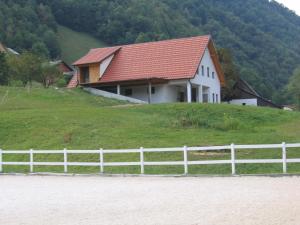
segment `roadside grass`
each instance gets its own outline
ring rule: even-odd
[[[71,64],[84,55],[92,48],[97,48],[104,47],[107,45],[106,44],[88,34],[80,32],[74,31],[66,27],[62,26],[58,26],[58,39],[62,53],[62,59],[71,65]]]
[[[169,104],[147,105],[128,105],[124,102],[93,96],[86,93],[79,89],[74,90],[34,88],[29,91],[24,88],[0,87],[0,148],[7,150],[48,149],[97,149],[101,148],[109,149],[143,148],[193,146],[227,145],[231,143],[240,144],[259,144],[289,142],[300,142],[300,113],[264,108],[234,106],[225,104],[218,105],[202,104]],[[249,165],[237,165],[237,173],[248,174],[273,173],[281,173],[282,164],[251,164]],[[275,150],[237,150],[237,159],[281,158],[281,149]],[[202,166],[189,166],[189,173],[194,174],[231,174],[230,165]],[[229,159],[231,153],[224,151],[217,152],[197,152],[189,153],[189,160],[200,160]],[[145,174],[183,174],[183,166],[145,166]],[[183,157],[182,153],[145,153],[145,161],[182,161]],[[121,161],[132,162],[139,161],[139,154],[109,154],[105,156],[105,162],[114,162]],[[95,154],[91,155],[85,154],[81,155],[71,155],[67,158],[73,162],[99,162],[99,155]],[[105,167],[105,173],[139,173],[141,169],[137,166],[129,167]],[[44,162],[63,161],[63,155],[34,155],[35,161]],[[74,173],[99,173],[99,167],[90,168],[73,166],[68,171]],[[34,166],[34,172],[63,172],[63,167],[45,166]],[[4,172],[29,172],[28,166],[3,166]],[[28,161],[28,155],[4,155],[3,160],[8,161]],[[288,158],[300,158],[300,149],[287,149]],[[300,164],[288,164],[288,171],[294,173],[300,173]]]

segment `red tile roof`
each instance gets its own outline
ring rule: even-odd
[[[75,66],[84,65],[86,64],[97,63],[98,63],[102,61],[114,53],[122,47],[118,46],[116,47],[103,48],[95,49],[91,49],[88,53],[88,54],[83,57],[72,64]]]
[[[211,36],[197,36],[199,37],[186,38],[137,44],[127,45],[115,47],[94,49],[81,59],[74,63],[75,65],[95,63],[99,63],[112,54],[116,53],[112,61],[98,83],[108,83],[126,81],[158,78],[170,80],[181,79],[190,79],[194,77],[201,60],[211,40]]]

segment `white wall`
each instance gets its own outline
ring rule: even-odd
[[[208,48],[207,48],[201,61],[199,68],[199,73],[195,77],[195,78],[190,80],[191,84],[195,87],[201,85],[203,88],[203,94],[209,93],[209,102],[213,103],[213,93],[215,97],[215,103],[217,99],[219,104],[221,101],[221,86],[219,78],[217,74],[216,69],[210,55]],[[151,103],[159,103],[178,102],[180,88],[186,91],[186,83],[189,80],[173,80],[166,84],[158,85],[152,85],[152,87],[155,87],[155,92],[156,93],[152,94]],[[121,95],[125,95],[125,89],[132,89],[132,95],[128,97],[137,99],[148,102],[148,92],[147,94],[148,86],[146,85],[142,86],[121,87]],[[204,66],[204,76],[202,76],[202,66]],[[207,75],[207,67],[209,67],[209,78]],[[212,72],[214,72],[214,79],[212,76]],[[109,65],[109,61],[108,63],[107,67]]]
[[[103,61],[100,65],[100,79],[102,76],[105,72],[107,68],[112,60],[114,56],[114,54],[112,55]]]
[[[128,97],[120,95],[115,94],[110,92],[105,92],[107,91],[100,90],[93,88],[84,88],[82,89],[94,95],[109,98],[120,100],[127,101],[132,103],[143,104],[147,104],[148,102],[143,101]]]
[[[205,53],[203,57],[198,70],[199,72],[191,82],[192,84],[201,85],[206,86],[204,87],[209,87],[209,101],[213,103],[213,98],[212,94],[218,95],[218,101],[220,104],[221,100],[221,86],[219,78],[217,74],[216,69],[210,55],[208,48],[206,48]],[[202,66],[204,66],[204,77],[202,74]],[[209,67],[209,78],[207,75],[207,67]],[[216,73],[215,74],[214,79],[212,77],[212,72]]]
[[[151,97],[151,103],[160,103],[177,102],[178,93],[177,92],[177,87],[175,86],[171,86],[167,84],[162,84],[164,85],[153,85],[151,86],[155,88],[155,92]],[[147,89],[148,91],[148,86],[146,85],[144,86],[139,86],[127,87],[125,88],[121,87],[121,94],[124,95],[125,93],[125,89],[132,89],[132,95],[130,96],[129,97],[138,99],[144,101],[148,102],[148,94]]]
[[[257,106],[257,99],[255,98],[253,99],[236,99],[232,100],[229,102],[230,104],[239,105],[244,105],[253,106]]]

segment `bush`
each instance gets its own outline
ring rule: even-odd
[[[67,82],[65,78],[64,77],[60,78],[56,83],[56,86],[59,87],[66,87],[67,86]]]
[[[10,82],[9,80],[9,85],[15,87],[24,87],[24,85],[22,81],[20,80],[11,80]]]
[[[222,109],[222,105],[210,105],[208,104],[204,106],[202,105],[194,105],[192,109],[188,108],[178,111],[177,110],[176,120],[172,123],[176,127],[180,127],[203,128],[214,129],[224,131],[229,131],[241,129],[252,129],[252,127],[247,125],[243,123],[243,116],[237,115],[239,113],[239,109],[234,109],[226,110],[226,106]]]
[[[216,127],[215,128],[225,131],[234,130],[239,130],[237,129],[241,128],[241,124],[240,120],[236,119],[229,115],[225,113],[224,112],[223,119],[222,123],[218,123]]]

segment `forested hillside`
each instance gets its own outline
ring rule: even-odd
[[[41,56],[55,58],[61,54],[56,35],[57,24],[49,7],[45,5],[38,4],[34,1],[19,0],[15,1],[0,0],[0,42],[2,42],[6,45],[20,52],[24,50],[29,50]]]
[[[28,49],[33,48],[33,43],[27,44],[26,40],[33,40],[34,44],[46,46],[52,58],[59,53],[53,50],[50,43],[55,43],[55,38],[51,38],[52,42],[47,41],[49,36],[56,32],[56,22],[77,31],[89,33],[100,40],[111,45],[140,42],[206,34],[212,34],[218,48],[226,48],[230,50],[240,71],[240,75],[256,88],[260,93],[279,102],[284,100],[283,90],[294,70],[300,63],[300,17],[274,1],[264,0],[171,0],[71,0],[18,0],[14,1],[4,0],[0,6],[0,40],[17,49]],[[15,30],[23,30],[19,40],[12,36],[10,31],[7,27],[7,23],[2,20],[6,17],[13,21]],[[22,4],[27,7],[17,10]],[[5,14],[4,10],[10,12]],[[19,15],[20,11],[24,16]],[[26,18],[26,20],[16,18]]]

